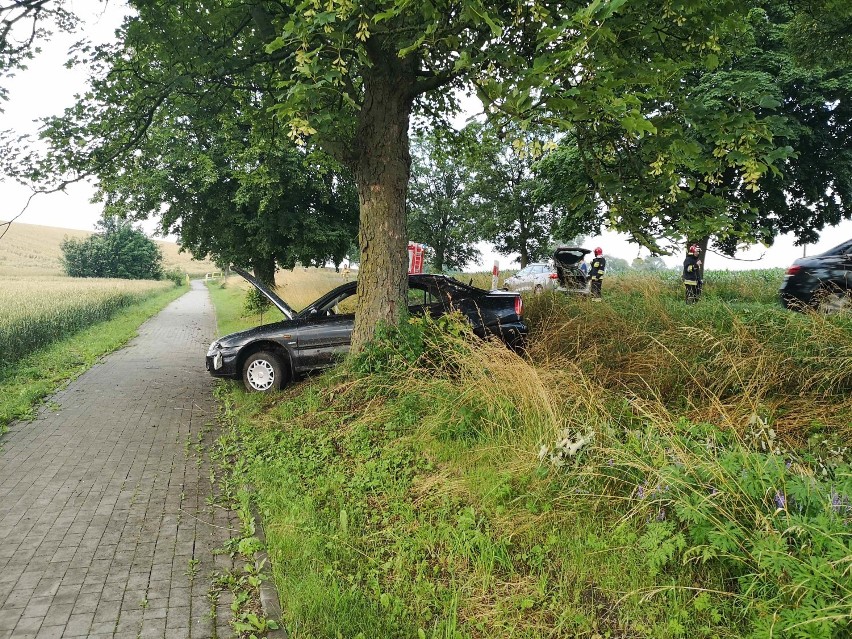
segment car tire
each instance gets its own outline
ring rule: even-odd
[[[533,291],[536,296],[541,295],[544,291],[543,287],[539,284],[540,285],[536,285]]]
[[[242,373],[243,382],[246,389],[251,392],[269,392],[280,389],[284,385],[285,379],[284,369],[279,357],[270,351],[259,351],[249,356],[243,364]]]
[[[823,285],[814,293],[815,309],[820,313],[826,315],[831,315],[843,312],[848,312],[852,311],[852,291],[842,289],[835,286],[827,286]]]

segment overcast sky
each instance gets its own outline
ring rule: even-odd
[[[73,104],[75,94],[85,90],[86,69],[68,69],[64,67],[69,46],[82,35],[55,34],[48,42],[42,43],[42,53],[14,78],[5,81],[10,97],[9,102],[3,105],[4,113],[0,113],[0,129],[11,129],[19,133],[34,132],[38,126],[32,122],[37,118],[61,113],[64,108]],[[77,184],[69,187],[67,192],[35,197],[18,221],[72,229],[92,230],[101,213],[101,206],[89,202],[93,192],[91,185]],[[785,267],[802,254],[802,248],[793,246],[793,237],[778,237],[771,248],[755,247],[738,255],[743,261],[731,260],[714,254],[707,256],[708,268],[746,269],[751,268]],[[125,12],[123,3],[112,0],[105,5],[88,0],[70,0],[67,7],[85,18],[84,34],[94,42],[110,41]],[[606,255],[631,260],[638,256],[647,256],[648,252],[629,242],[626,236],[607,232],[603,237],[590,238],[586,244],[590,248],[601,245]],[[26,203],[30,191],[7,180],[0,182],[0,220],[8,220],[18,214]],[[807,248],[808,255],[829,249],[852,236],[852,221],[845,221],[836,227],[823,231],[820,242]],[[483,254],[482,269],[489,271],[495,259],[499,261],[501,269],[515,268],[517,255],[503,256],[494,253],[490,246],[482,245]],[[671,266],[680,264],[683,255],[663,258]],[[150,222],[144,226],[150,233],[155,227],[155,223]]]

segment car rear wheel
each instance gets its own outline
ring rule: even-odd
[[[837,287],[831,287],[823,286],[815,293],[816,307],[817,311],[823,314],[828,315],[844,312],[852,312],[852,291],[841,289]]]
[[[543,288],[541,284],[535,286],[534,291],[533,291],[535,295],[540,295],[542,294],[544,289]]]
[[[243,381],[247,390],[254,392],[268,392],[281,388],[285,380],[284,370],[279,358],[273,353],[266,351],[260,351],[248,357],[243,366]]]

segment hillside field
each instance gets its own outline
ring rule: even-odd
[[[14,222],[0,241],[0,276],[11,275],[27,276],[32,275],[59,275],[63,273],[61,262],[61,243],[66,237],[78,239],[87,237],[92,232]],[[194,260],[189,253],[180,253],[178,244],[162,240],[155,240],[163,253],[164,269],[177,268],[196,278],[217,269],[212,262]]]

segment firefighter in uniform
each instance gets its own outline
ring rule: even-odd
[[[700,248],[694,244],[689,246],[686,257],[683,264],[683,272],[682,277],[685,287],[685,298],[686,304],[693,304],[697,302],[701,293],[701,288],[703,283],[700,277],[702,261],[699,258]]]
[[[591,263],[591,267],[589,272],[590,282],[590,292],[594,300],[599,301],[601,298],[601,293],[602,281],[606,266],[606,261],[602,254],[602,248],[598,247],[594,249],[594,258]]]

